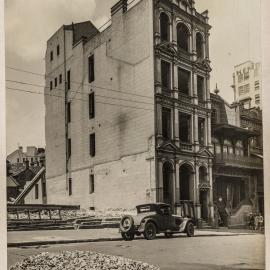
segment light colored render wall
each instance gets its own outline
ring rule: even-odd
[[[73,55],[70,61],[73,81],[83,82],[81,86],[73,84],[70,96],[72,100],[71,111],[71,122],[69,126],[69,134],[72,140],[72,155],[70,165],[73,188],[73,194],[69,197],[66,188],[66,179],[64,175],[51,178],[47,180],[48,190],[48,203],[57,203],[80,204],[83,209],[94,205],[97,209],[106,208],[133,208],[135,204],[155,200],[154,192],[155,182],[154,153],[153,149],[154,141],[154,110],[153,48],[152,1],[148,0],[143,0],[120,18],[113,18],[111,26],[101,34],[97,36],[84,45],[79,43],[73,50]],[[94,119],[89,120],[88,113],[88,94],[91,90],[95,92],[96,96],[96,114]],[[95,56],[95,80],[90,86],[88,82],[88,57],[92,52]],[[96,133],[96,155],[93,159],[89,153],[89,135],[92,131]],[[95,194],[89,195],[89,175],[92,169],[95,176]],[[117,33],[120,28],[124,30],[124,35],[120,37],[112,33]],[[128,93],[148,96],[152,99],[130,95],[123,94]],[[150,109],[152,111],[124,107],[120,105]],[[128,102],[128,100],[147,102],[153,105],[132,102]],[[101,104],[105,102],[119,105],[115,106]],[[102,98],[97,95],[107,96],[115,99]],[[109,90],[111,89],[123,92],[121,93]],[[152,187],[152,194],[148,193]]]

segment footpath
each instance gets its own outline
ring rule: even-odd
[[[7,233],[8,239],[8,247],[36,246],[45,245],[61,244],[78,243],[88,242],[121,241],[122,239],[118,229],[116,228],[106,228],[102,229],[92,229],[70,230],[58,230],[22,231],[11,231]],[[232,230],[234,231],[219,229],[204,230],[195,229],[195,237],[226,236],[232,236],[252,234],[258,233],[259,232],[244,230]],[[159,237],[163,237],[162,233]]]

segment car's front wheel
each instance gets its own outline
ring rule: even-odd
[[[124,233],[123,231],[121,234],[122,238],[126,241],[132,241],[134,238],[134,233],[130,232]]]
[[[155,239],[157,231],[156,226],[153,222],[149,222],[145,225],[144,234],[143,232],[145,239],[150,240],[151,240]]]
[[[188,237],[193,237],[194,235],[194,226],[192,222],[188,222],[186,226],[186,233]]]

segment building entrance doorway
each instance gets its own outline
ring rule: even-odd
[[[185,164],[180,167],[179,175],[180,181],[179,185],[180,187],[180,200],[192,200],[191,192],[193,188],[193,184],[191,180],[191,175],[193,175],[192,169],[190,165],[186,164]]]
[[[171,204],[169,205],[173,206],[174,197],[173,193],[174,194],[173,175],[173,167],[171,163],[169,162],[165,162],[163,165],[163,202],[166,203]]]
[[[208,191],[202,190],[200,190],[200,197],[201,213],[201,217],[203,220],[207,220],[208,218]]]

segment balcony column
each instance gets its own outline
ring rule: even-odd
[[[180,166],[179,168],[179,163],[177,160],[175,167],[175,201],[177,204],[180,200],[180,181],[179,172]]]
[[[195,163],[195,167],[194,184],[194,203],[196,211],[196,215],[197,219],[201,219],[201,212],[200,197],[199,199],[200,194],[199,187],[199,167],[196,161]]]
[[[156,54],[155,61],[155,93],[157,94],[161,94],[162,91],[161,86],[161,60],[159,56],[157,55]]]
[[[205,56],[206,60],[209,60],[209,40],[210,34],[208,33],[206,33],[205,42]]]
[[[207,121],[206,125],[207,139],[207,146],[213,150],[212,147],[212,143],[211,128],[211,114],[209,113],[207,114],[206,123]]]
[[[206,89],[205,87],[206,91],[206,96],[205,94],[206,99],[205,99],[207,103],[207,108],[210,109],[211,109],[211,105],[210,92],[210,76],[211,75],[207,74],[206,79]]]
[[[177,27],[176,18],[173,14],[172,19],[172,32],[171,30],[172,36],[172,43],[175,49],[177,50]]]
[[[197,69],[193,68],[192,73],[192,96],[194,101],[193,101],[195,105],[198,105],[198,101],[197,86],[197,75],[196,70]]]
[[[198,129],[198,116],[197,109],[193,110],[195,111],[193,115],[193,135],[194,133],[193,137],[194,139],[193,143],[195,144],[195,151],[196,153],[199,149],[199,143],[198,132],[199,134]]]
[[[159,139],[162,138],[162,105],[158,103],[156,105],[156,128],[157,140],[157,144],[159,144]]]
[[[211,223],[214,223],[214,212],[213,195],[213,175],[212,162],[210,162],[208,168],[208,176],[210,185],[209,194],[209,204],[208,204],[210,212],[209,210],[209,218]]]
[[[194,26],[192,24],[191,43],[191,48],[190,52],[192,53],[192,61],[197,61],[197,57],[196,44],[196,30]]]
[[[163,164],[161,159],[158,159],[158,175],[157,180],[158,178],[157,185],[157,202],[163,202]]]
[[[154,20],[154,35],[155,45],[159,44],[161,40],[160,39],[160,11],[161,13],[162,9],[156,9],[156,14],[155,12],[156,18],[156,20]]]

